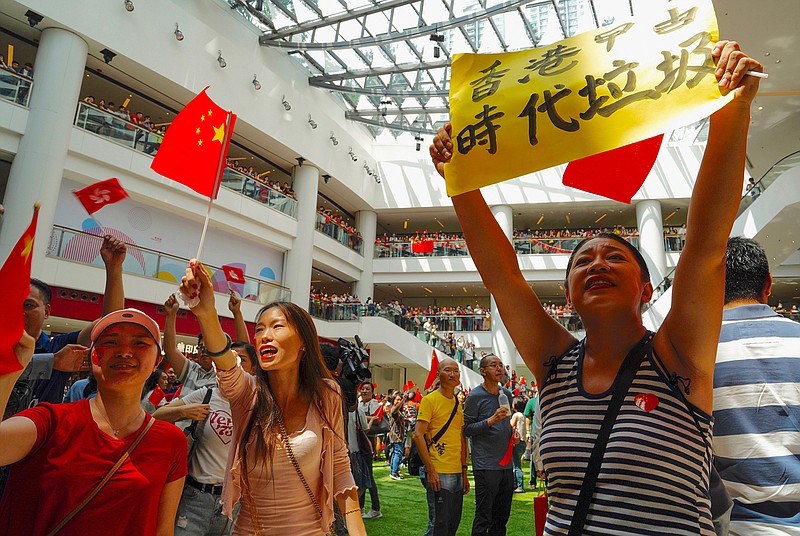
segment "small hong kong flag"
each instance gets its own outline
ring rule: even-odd
[[[89,214],[93,214],[105,206],[111,204],[115,203],[129,197],[129,195],[120,184],[117,178],[111,178],[88,186],[80,190],[74,190],[73,193]]]
[[[207,86],[176,116],[170,125],[151,165],[154,171],[168,178],[185,185],[198,193],[215,199],[219,188],[218,173],[221,173],[220,166],[227,154],[231,136],[236,118],[235,114],[227,112],[212,101],[206,93]]]
[[[224,265],[222,267],[227,281],[232,283],[245,284],[244,269],[229,265]]]
[[[4,301],[3,306],[0,310],[0,318],[3,328],[0,332],[0,376],[19,371],[22,367],[13,349],[24,332],[24,303],[30,292],[30,277],[34,240],[38,218],[39,204],[34,206],[34,212],[31,222],[11,252],[0,270],[0,293]]]

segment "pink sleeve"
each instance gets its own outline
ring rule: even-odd
[[[252,404],[256,388],[255,377],[245,372],[239,364],[235,367],[227,371],[217,370],[217,376],[221,392],[231,405],[232,409],[243,410],[249,409]]]

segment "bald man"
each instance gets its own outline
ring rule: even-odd
[[[467,455],[466,442],[462,432],[464,423],[463,411],[455,395],[454,389],[460,382],[460,371],[458,363],[452,359],[444,358],[438,365],[439,388],[425,396],[421,401],[414,434],[414,439],[424,466],[427,494],[430,524],[425,536],[454,536],[460,523],[464,494],[469,492],[469,483],[467,477]]]

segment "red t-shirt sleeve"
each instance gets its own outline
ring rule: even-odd
[[[55,429],[57,418],[55,414],[56,406],[49,403],[42,403],[34,407],[27,409],[15,415],[15,417],[25,417],[32,421],[36,427],[37,433],[37,438],[31,450],[32,453],[42,446],[48,439]]]

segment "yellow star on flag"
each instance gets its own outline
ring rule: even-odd
[[[200,122],[204,121],[205,117],[205,115],[201,115],[200,120],[202,121]]]
[[[210,108],[208,111],[208,115],[210,118],[213,114],[213,112]]]
[[[196,134],[198,134],[199,136],[200,132],[200,128],[197,128],[196,130]]]
[[[202,140],[198,140],[198,146],[202,146]]]
[[[31,254],[33,245],[34,244],[34,240],[33,236],[29,235],[25,237],[25,246],[22,252],[22,256],[26,263]]]
[[[224,140],[224,135],[225,125],[224,123],[217,127],[212,127],[214,131],[214,136],[211,141],[218,141],[222,144]]]

